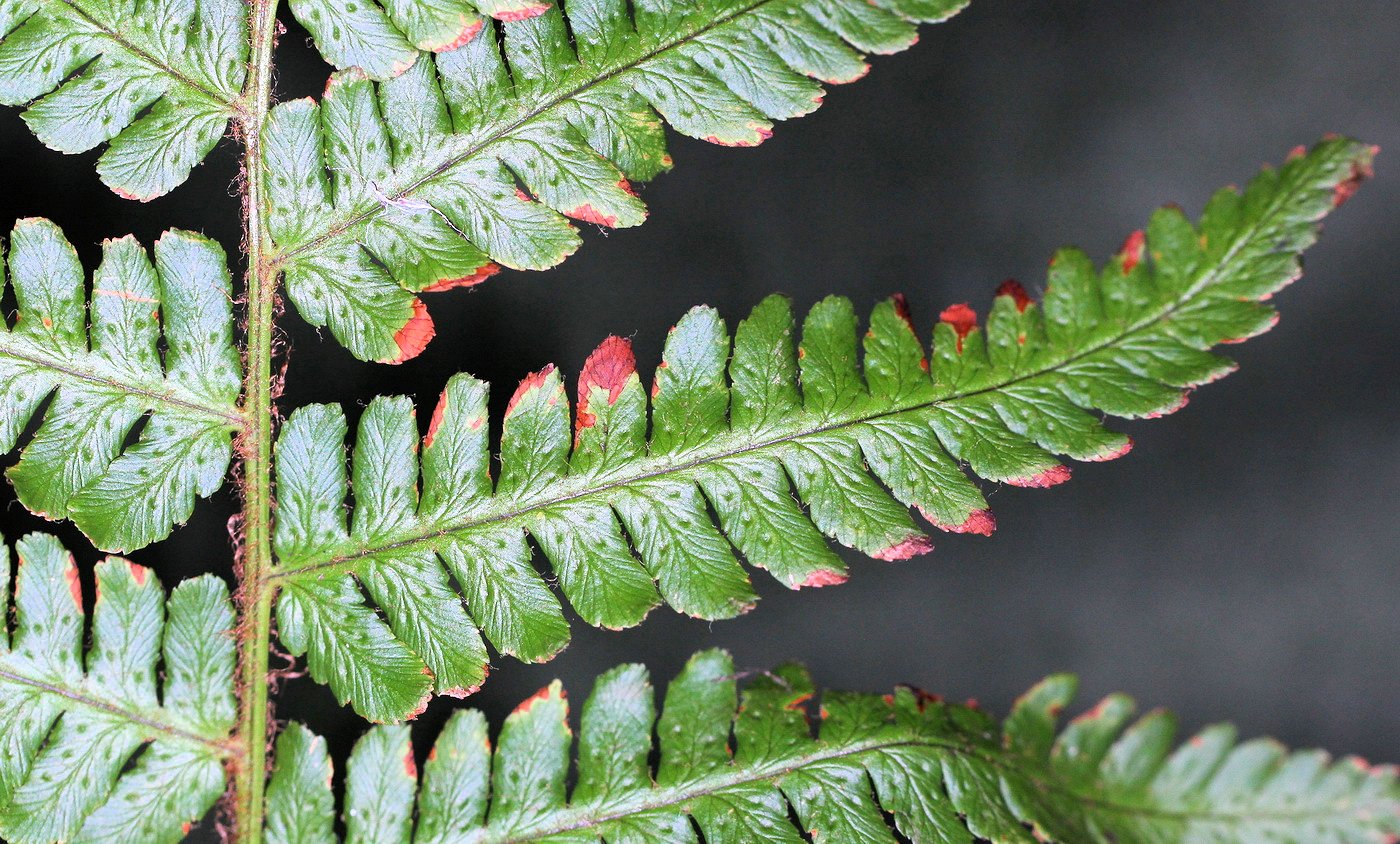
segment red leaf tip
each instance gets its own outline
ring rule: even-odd
[[[525,377],[520,383],[509,401],[505,414],[506,418],[511,416],[520,402],[529,392],[542,386],[548,376],[554,372],[555,367],[552,363],[542,369]]]
[[[1013,486],[1027,488],[1046,488],[1058,485],[1069,480],[1071,476],[1071,470],[1067,466],[1057,465],[1031,476],[1007,479],[1006,483]]]
[[[432,293],[441,292],[462,287],[471,287],[481,283],[500,272],[500,266],[494,263],[489,262],[476,268],[466,275],[454,278],[440,280],[425,288],[421,292]]]
[[[419,356],[435,335],[435,327],[426,307],[421,300],[414,299],[412,309],[412,314],[406,323],[396,333],[393,339],[399,351],[395,357],[380,361],[392,365],[400,364]]]
[[[989,509],[973,510],[962,524],[944,529],[954,533],[989,536],[993,533],[996,527],[995,515]]]
[[[431,51],[437,53],[451,52],[460,48],[471,42],[483,29],[484,22],[480,18],[467,21],[454,40],[438,45],[429,46]]]
[[[1088,458],[1089,462],[1106,462],[1115,460],[1129,453],[1134,446],[1134,442],[1130,437],[1125,439],[1124,443],[1118,447],[1110,451]]]
[[[635,373],[636,360],[630,339],[610,335],[603,341],[588,358],[580,374],[578,382],[578,408],[576,424],[576,437],[596,423],[596,417],[589,411],[590,395],[595,387],[607,390],[609,405],[617,401],[629,377]]]
[[[810,572],[805,579],[796,588],[817,588],[843,584],[848,580],[848,576],[842,573],[823,569]]]
[[[920,534],[912,536],[873,554],[873,558],[885,561],[900,561],[928,553],[934,550],[934,546],[931,540],[926,536]]]
[[[1033,301],[1020,282],[1015,279],[1007,279],[996,289],[996,297],[1007,296],[1012,298],[1018,312],[1024,312]]]
[[[568,217],[585,222],[615,229],[617,222],[617,216],[604,213],[587,202],[577,207],[564,213]]]
[[[533,707],[538,702],[551,698],[551,687],[547,686],[540,689],[530,697],[523,701],[512,711],[512,715],[528,713]]]
[[[129,561],[127,563],[130,575],[137,586],[144,586],[146,582],[148,574],[148,569]]]
[[[1370,146],[1364,154],[1353,161],[1349,175],[1336,185],[1333,192],[1333,208],[1339,207],[1349,200],[1357,191],[1364,181],[1374,176],[1374,170],[1372,162],[1373,156],[1379,152],[1379,147]]]
[[[1143,230],[1135,230],[1125,240],[1119,254],[1123,274],[1128,276],[1141,262],[1145,253],[1145,234]]]
[[[960,354],[963,349],[963,341],[965,337],[977,328],[977,313],[966,302],[950,306],[942,311],[940,315],[940,321],[951,326],[955,330],[957,338],[957,350]]]

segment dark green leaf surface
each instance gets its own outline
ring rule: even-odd
[[[135,550],[161,539],[190,517],[196,498],[208,496],[222,485],[231,456],[232,434],[242,426],[239,410],[240,366],[232,335],[231,281],[222,249],[215,242],[189,232],[169,231],[154,246],[154,261],[132,237],[108,241],[88,299],[83,269],[74,250],[57,227],[45,219],[19,220],[11,236],[7,267],[19,306],[12,327],[0,324],[0,452],[12,451],[31,421],[39,420],[37,431],[7,474],[24,506],[50,520],[71,519],[100,549],[117,552]]]
[[[333,61],[347,70],[332,77],[320,104],[306,98],[274,108],[264,134],[269,223],[289,295],[308,322],[325,327],[361,359],[398,363],[418,354],[433,335],[432,321],[417,293],[475,284],[503,267],[540,270],[554,266],[577,249],[580,237],[567,218],[609,227],[636,226],[646,218],[645,207],[629,186],[670,168],[662,122],[689,136],[731,146],[753,146],[770,135],[773,121],[808,114],[821,103],[820,84],[853,81],[868,69],[859,52],[896,53],[916,41],[916,22],[945,20],[967,0],[649,0],[629,6],[619,0],[589,0],[561,9],[539,0],[476,2],[479,12],[498,18],[476,34],[465,21],[453,48],[430,58],[409,46],[436,45],[451,33],[407,20],[466,21],[460,0],[335,3],[328,0],[299,0],[291,5]]]
[[[1134,706],[1124,695],[1110,697],[1056,733],[1056,721],[1075,690],[1073,677],[1054,676],[1023,697],[1003,726],[973,707],[950,705],[906,687],[885,696],[826,692],[817,703],[809,675],[794,665],[764,674],[739,691],[729,655],[712,650],[696,655],[669,688],[658,720],[646,670],[626,665],[602,675],[584,705],[575,749],[564,692],[557,682],[524,702],[506,721],[493,752],[484,717],[474,709],[456,712],[443,728],[420,777],[406,726],[372,728],[358,743],[350,759],[343,816],[349,841],[382,844],[506,844],[510,842],[697,842],[697,830],[708,843],[894,842],[896,833],[915,844],[1031,844],[1048,841],[1082,844],[1383,842],[1400,831],[1400,793],[1394,768],[1351,758],[1334,763],[1323,752],[1291,752],[1268,739],[1236,744],[1229,726],[1210,727],[1173,751],[1175,722],[1158,710],[1126,728]],[[267,827],[272,844],[334,840],[330,772],[323,744],[295,723],[281,736],[269,797],[277,823]],[[572,747],[575,785],[566,797]],[[659,762],[652,769],[653,729]]]
[[[932,551],[933,543],[909,515],[911,507],[940,530],[989,534],[995,525],[981,490],[966,474],[1021,487],[1049,487],[1070,477],[1059,457],[1105,461],[1127,452],[1131,440],[1102,426],[1101,416],[1154,417],[1182,408],[1189,390],[1232,371],[1234,363],[1207,350],[1269,329],[1276,312],[1262,300],[1300,275],[1297,253],[1315,240],[1316,224],[1368,169],[1373,150],[1338,138],[1257,177],[1243,194],[1227,189],[1212,198],[1198,227],[1166,208],[1099,272],[1082,253],[1066,249],[1055,258],[1043,302],[1035,303],[1017,286],[1001,289],[984,327],[963,304],[947,309],[935,329],[930,360],[896,297],[877,306],[861,341],[851,303],[825,299],[806,316],[800,346],[787,300],[769,297],[738,327],[733,344],[716,311],[697,307],[671,331],[651,388],[651,412],[627,341],[610,337],[590,358],[580,378],[574,424],[562,379],[552,366],[524,380],[507,407],[496,479],[488,446],[487,385],[464,374],[449,381],[419,451],[414,408],[406,398],[378,398],[360,419],[349,487],[356,504],[346,524],[345,418],[337,407],[311,406],[291,415],[277,444],[279,621],[283,642],[296,654],[307,654],[311,674],[373,721],[411,718],[432,693],[466,695],[485,679],[487,654],[478,629],[498,652],[529,661],[546,661],[565,646],[569,635],[559,599],[532,565],[531,536],[552,566],[559,591],[592,626],[634,626],[661,602],[697,618],[726,619],[750,609],[756,598],[739,556],[793,588],[841,583],[848,573],[826,538],[888,561]]]
[[[78,570],[71,556],[53,537],[32,533],[17,544],[13,630],[0,622],[0,837],[12,844],[39,842],[175,842],[204,815],[224,791],[226,746],[234,720],[232,612],[225,584],[209,574],[183,583],[167,597],[149,569],[113,557],[96,566],[97,600],[90,619],[91,643],[84,652],[84,616]],[[0,617],[9,618],[11,561],[8,546],[0,540]]]
[[[96,165],[103,182],[123,197],[147,201],[178,187],[213,148],[236,113],[248,55],[247,10],[241,0],[5,0],[0,5],[0,104],[28,106],[22,117],[44,144],[63,153],[80,153],[109,143]]]

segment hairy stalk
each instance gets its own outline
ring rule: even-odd
[[[236,742],[240,750],[234,773],[234,841],[253,844],[262,840],[268,735],[268,670],[273,587],[263,577],[272,567],[271,519],[271,460],[273,431],[272,356],[274,303],[276,296],[277,273],[269,260],[270,239],[263,222],[264,188],[260,164],[260,137],[271,102],[272,53],[276,35],[277,0],[254,0],[250,3],[252,51],[240,128],[244,143],[243,184],[247,273],[246,296],[247,311],[243,411],[248,423],[240,447],[243,504],[241,530],[242,559],[239,574],[239,721]]]

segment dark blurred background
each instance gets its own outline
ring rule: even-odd
[[[697,648],[726,646],[745,669],[802,659],[825,685],[877,691],[903,681],[1005,712],[1015,695],[1049,671],[1081,674],[1086,702],[1113,689],[1180,711],[1186,728],[1230,718],[1243,732],[1400,762],[1400,614],[1393,609],[1400,592],[1400,350],[1394,326],[1400,313],[1400,166],[1400,11],[1392,0],[1236,0],[1231,3],[977,0],[964,15],[926,31],[911,53],[876,60],[867,80],[829,92],[826,107],[753,150],[730,150],[676,137],[676,171],[643,188],[652,219],[639,229],[605,233],[589,226],[581,253],[548,274],[505,273],[478,289],[429,299],[439,336],[423,356],[400,368],[361,364],[288,312],[293,354],[284,410],[312,401],[343,401],[353,414],[376,393],[407,393],[428,405],[451,373],[464,369],[495,383],[497,414],[518,378],[552,360],[572,375],[607,333],[633,335],[644,373],[656,364],[666,327],[694,303],[712,303],[734,324],[767,292],[787,291],[803,309],[828,292],[849,295],[863,311],[890,292],[905,291],[924,336],[942,307],[967,300],[984,312],[996,284],[1010,276],[1037,288],[1053,248],[1075,243],[1104,258],[1160,203],[1177,202],[1194,214],[1210,193],[1330,131],[1351,134],[1393,150],[1379,159],[1378,176],[1329,224],[1304,281],[1277,298],[1284,317],[1276,331],[1230,351],[1243,368],[1225,382],[1195,392],[1188,410],[1160,422],[1123,424],[1138,444],[1127,460],[1075,467],[1074,481],[1053,491],[992,490],[1001,529],[991,538],[942,535],[932,556],[894,565],[852,557],[853,579],[843,587],[790,593],[756,571],[761,606],[742,619],[709,625],[659,609],[640,629],[618,634],[576,627],[573,645],[553,663],[532,667],[501,659],[484,690],[470,701],[499,720],[520,699],[558,675],[580,701],[597,671],[622,661],[643,661],[663,681]],[[201,229],[237,250],[236,149],[227,142],[184,188],[144,207],[118,199],[99,184],[91,164],[41,149],[11,109],[0,112],[1,226],[22,215],[52,216],[95,266],[100,239],[133,231],[149,243],[168,225]],[[170,584],[200,571],[230,572],[224,525],[236,502],[224,493],[167,542],[136,555]],[[324,689],[302,679],[286,686],[280,711],[330,736],[339,759],[362,728]],[[294,26],[281,43],[281,97],[318,92],[327,73]],[[6,486],[3,528],[10,538],[44,525],[21,509]],[[415,729],[425,742],[458,701],[436,701]],[[60,529],[85,564],[98,556],[68,527]]]

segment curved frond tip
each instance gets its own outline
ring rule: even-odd
[[[0,620],[0,838],[13,844],[144,842],[175,842],[200,821],[224,791],[228,741],[235,720],[233,614],[225,584],[211,575],[184,582],[167,597],[152,571],[123,559],[109,559],[96,567],[96,600],[90,619],[91,645],[83,652],[85,620],[79,573],[73,559],[54,537],[33,533],[17,543],[18,568],[14,581],[14,628]],[[12,568],[8,545],[0,539],[0,619],[9,619]]]
[[[214,242],[191,232],[169,231],[154,246],[154,261],[132,236],[106,242],[89,300],[82,266],[73,247],[53,223],[38,218],[18,221],[9,243],[8,266],[18,305],[13,327],[0,323],[0,454],[13,450],[32,421],[39,424],[17,463],[6,472],[22,504],[47,519],[70,519],[101,549],[114,552],[134,551],[161,539],[189,518],[197,498],[209,496],[222,485],[231,457],[233,435],[244,427],[237,403],[241,369],[232,334],[231,281],[222,249]],[[6,275],[0,268],[0,291]]]
[[[289,296],[307,321],[328,329],[359,358],[397,364],[418,354],[431,336],[431,320],[416,294],[476,284],[503,266],[536,271],[553,267],[577,250],[581,240],[570,220],[610,227],[639,226],[647,210],[631,187],[672,167],[662,123],[685,135],[725,145],[753,146],[770,136],[774,121],[804,115],[818,108],[824,94],[818,82],[852,82],[868,69],[861,53],[896,53],[917,40],[916,22],[941,21],[966,5],[966,0],[649,0],[628,5],[620,0],[559,4],[537,0],[475,0],[475,9],[497,21],[483,23],[463,0],[402,0],[345,4],[328,0],[300,0],[291,5],[341,71],[331,78],[321,103],[305,98],[273,109],[264,136],[269,225]],[[414,48],[450,39],[452,49],[421,57]]]
[[[1315,240],[1317,222],[1370,164],[1371,148],[1338,138],[1257,177],[1243,194],[1228,189],[1212,198],[1198,227],[1176,209],[1164,209],[1099,271],[1081,251],[1063,250],[1054,258],[1043,300],[1035,301],[1018,285],[1003,285],[984,325],[965,304],[946,309],[928,352],[897,296],[877,306],[861,339],[851,302],[833,297],[816,305],[798,331],[787,299],[769,297],[731,335],[714,309],[696,308],[673,328],[649,391],[643,388],[628,341],[610,337],[583,367],[573,418],[561,375],[551,366],[523,380],[506,409],[496,478],[489,449],[486,384],[465,374],[450,380],[421,438],[410,399],[380,398],[361,417],[349,477],[345,457],[346,420],[339,408],[313,405],[291,415],[277,445],[279,625],[283,641],[340,698],[374,721],[412,717],[432,694],[466,695],[484,681],[488,657],[481,633],[500,653],[542,662],[562,649],[570,636],[559,598],[533,566],[534,544],[549,562],[559,591],[587,623],[612,628],[634,626],[661,602],[700,619],[728,618],[748,610],[757,600],[739,556],[793,588],[839,584],[849,575],[827,538],[885,561],[910,558],[934,547],[909,510],[943,531],[988,534],[996,523],[974,477],[1021,487],[1053,487],[1071,476],[1061,459],[1109,460],[1128,451],[1130,438],[1104,428],[1102,415],[1149,419],[1181,409],[1190,390],[1233,371],[1234,363],[1208,350],[1268,330],[1277,315],[1263,300],[1299,275],[1298,252]],[[346,491],[355,505],[347,525]]]
[[[557,681],[523,703],[506,720],[494,746],[485,719],[477,710],[458,711],[446,722],[420,773],[407,726],[373,728],[357,743],[347,766],[342,815],[349,840],[393,844],[560,842],[884,842],[1017,844],[1154,844],[1158,842],[1379,844],[1400,832],[1400,794],[1395,769],[1351,758],[1333,763],[1323,752],[1290,752],[1269,739],[1236,744],[1229,726],[1210,727],[1174,750],[1175,720],[1155,710],[1129,726],[1134,704],[1126,696],[1113,695],[1056,732],[1056,720],[1075,689],[1073,677],[1053,676],[1025,695],[1002,725],[972,705],[951,705],[909,687],[884,696],[816,691],[805,670],[789,664],[738,688],[730,656],[714,650],[696,655],[667,690],[659,719],[645,668],[627,664],[602,675],[583,706],[576,743],[564,691]],[[278,739],[266,830],[270,843],[334,841],[335,802],[325,741],[294,723]]]
[[[23,118],[44,145],[64,153],[80,153],[108,143],[96,166],[103,182],[123,197],[147,202],[177,187],[212,150],[239,109],[238,99],[246,72],[248,49],[247,10],[242,0],[6,0],[0,4],[0,104],[27,106]]]

